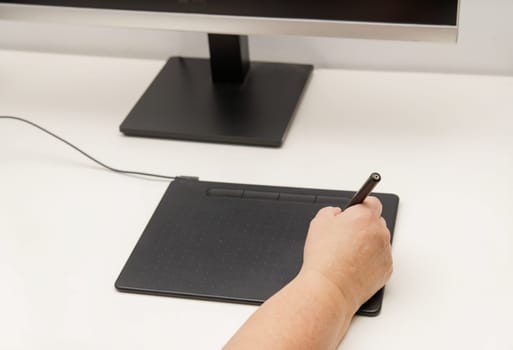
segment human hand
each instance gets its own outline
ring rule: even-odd
[[[350,207],[343,212],[340,208],[329,207],[321,209],[311,222],[304,250],[304,262],[299,276],[313,274],[321,275],[327,282],[336,286],[349,304],[353,306],[354,312],[387,282],[391,275],[393,269],[392,264],[390,233],[386,226],[385,220],[381,217],[382,207],[381,202],[375,197],[367,197],[365,201],[361,204]]]

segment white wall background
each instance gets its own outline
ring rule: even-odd
[[[443,43],[405,42],[302,37],[268,36],[253,36],[249,39],[252,59],[314,63],[318,67],[392,70],[513,75],[513,0],[461,0],[459,42],[455,44]],[[191,56],[207,56],[206,34],[123,28],[90,27],[81,25],[73,26],[54,23],[19,22],[3,20],[0,11],[0,48],[10,49],[60,52],[84,54],[151,58],[162,59],[172,55]]]

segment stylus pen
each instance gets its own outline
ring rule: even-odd
[[[363,185],[355,194],[349,202],[344,208],[343,211],[350,207],[359,204],[361,204],[374,188],[381,179],[381,174],[374,172],[369,177]]]

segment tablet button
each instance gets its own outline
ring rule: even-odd
[[[259,199],[277,200],[279,196],[279,193],[275,192],[255,191],[245,190],[243,196],[244,198]]]
[[[283,201],[290,201],[303,202],[307,202],[311,203],[315,201],[315,196],[313,195],[298,194],[288,193],[280,193],[280,195],[279,199]]]
[[[317,196],[316,198],[316,202],[321,203],[332,203],[336,204],[340,206],[344,205],[350,201],[350,198],[341,197],[335,196]]]
[[[207,194],[210,196],[235,197],[239,198],[242,197],[244,191],[235,189],[217,188],[212,188],[207,191]]]

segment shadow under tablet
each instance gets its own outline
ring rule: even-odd
[[[327,206],[343,207],[355,192],[205,182],[187,178],[179,178],[171,183],[146,228],[115,283],[116,288],[121,291],[254,304],[261,304],[296,276],[301,267],[305,240],[310,221],[320,208]],[[396,195],[374,193],[383,203],[383,215],[393,236],[399,199]],[[359,309],[358,315],[374,316],[380,313],[383,297],[383,288]]]

